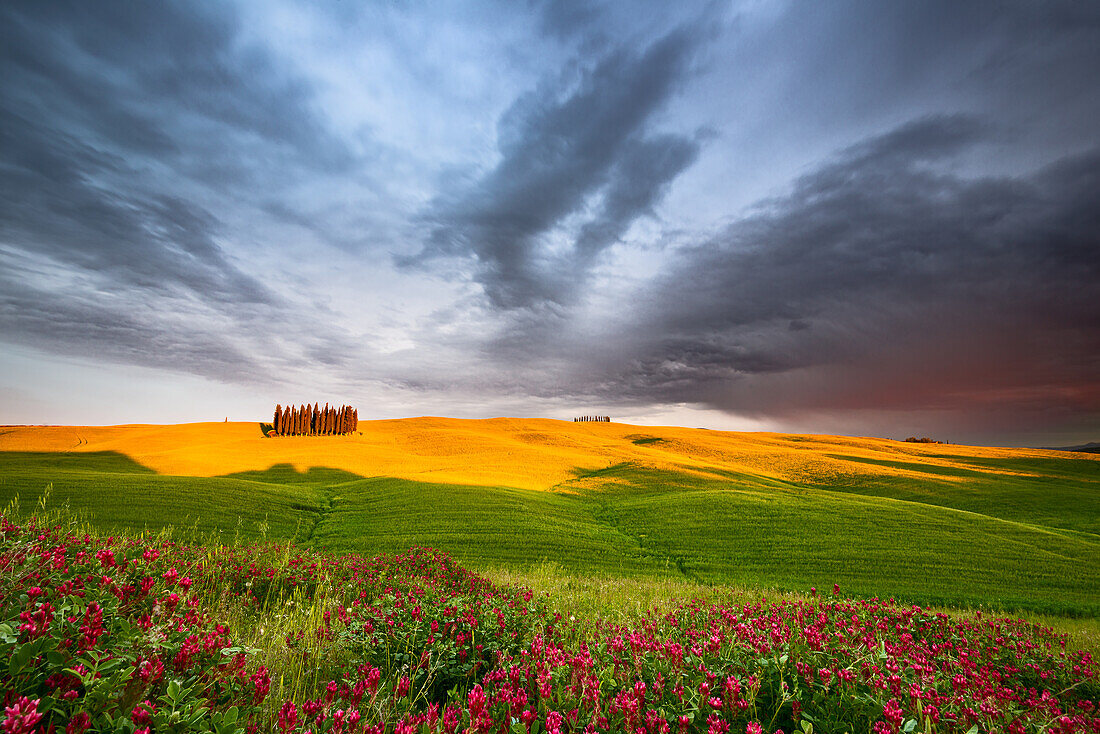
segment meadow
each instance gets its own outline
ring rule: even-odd
[[[544,420],[499,419],[484,421],[422,418],[396,421],[363,421],[350,436],[265,438],[257,423],[97,427],[14,427],[0,432],[0,503],[33,507],[48,489],[47,507],[66,506],[106,532],[154,534],[169,526],[215,542],[294,541],[299,547],[370,556],[425,545],[447,552],[466,567],[489,573],[520,573],[551,564],[563,575],[681,583],[704,589],[717,585],[779,593],[840,586],[846,593],[922,604],[1096,618],[1100,605],[1100,459],[1092,455],[1033,450],[914,444],[880,439],[742,433]]]
[[[1100,728],[1100,669],[1090,652],[1076,649],[1053,630],[1021,620],[957,614],[848,597],[837,587],[799,597],[696,599],[615,614],[565,615],[551,597],[472,573],[438,551],[418,547],[394,556],[330,555],[286,545],[180,544],[169,530],[154,537],[104,536],[63,512],[40,512],[17,523],[0,516],[0,729],[9,734],[40,732],[146,734],[153,732],[393,734],[628,732],[635,734],[745,734],[817,732],[1075,734]]]

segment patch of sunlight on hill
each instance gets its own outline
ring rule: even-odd
[[[468,420],[427,417],[398,420],[361,421],[356,435],[325,437],[264,437],[257,423],[204,423],[173,425],[134,425],[103,427],[10,427],[0,434],[0,451],[71,452],[116,451],[161,474],[208,477],[265,470],[286,463],[301,471],[320,466],[365,476],[382,476],[434,483],[503,486],[543,490],[575,481],[577,476],[624,463],[659,470],[758,477],[802,484],[860,485],[875,481],[932,479],[964,485],[979,476],[1035,476],[1033,469],[1000,461],[1051,457],[1097,461],[1095,457],[1034,450],[910,444],[884,439],[727,432],[675,427],[643,427],[614,423],[577,423],[544,419],[514,419]]]

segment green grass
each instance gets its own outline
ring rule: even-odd
[[[717,584],[782,593],[841,585],[847,594],[896,598],[905,602],[1100,617],[1100,463],[1056,459],[972,460],[969,468],[947,469],[919,462],[867,462],[906,470],[916,475],[840,475],[822,484],[788,482],[750,473],[656,471],[628,463],[586,473],[550,492],[501,487],[437,484],[382,477],[367,478],[320,466],[301,473],[286,465],[219,478],[162,476],[115,453],[0,453],[0,508],[18,496],[23,507],[30,508],[49,484],[51,505],[67,505],[105,530],[149,531],[182,526],[207,537],[292,539],[315,547],[372,554],[403,551],[412,545],[429,545],[449,552],[470,568],[509,568],[519,573],[551,563],[565,575],[645,579],[704,590]]]
[[[512,488],[423,483],[391,478],[376,478],[335,485],[331,508],[315,532],[312,543],[334,551],[353,551],[371,554],[402,551],[413,545],[426,545],[446,551],[465,564],[475,567],[502,565],[524,566],[550,560],[573,569],[587,569],[632,574],[657,574],[662,571],[631,537],[594,518],[591,505],[571,495]]]
[[[743,482],[653,471],[625,465],[617,470],[620,482],[591,497],[603,521],[632,537],[653,557],[673,558],[686,576],[704,583],[763,585],[782,590],[830,588],[835,582],[854,595],[893,597],[926,604],[985,605],[1011,610],[1023,608],[1095,615],[1100,599],[1100,537],[1078,532],[1039,527],[954,509],[891,498],[838,493],[797,486],[780,487],[747,475]]]
[[[966,462],[973,469],[963,469],[910,462],[889,461],[833,455],[843,460],[919,472],[921,477],[866,475],[858,479],[818,485],[823,490],[887,497],[943,506],[1039,526],[1075,530],[1100,536],[1100,463],[1066,459],[1021,459],[1015,460],[968,458]]]
[[[49,486],[49,506],[65,506],[107,531],[155,533],[165,528],[187,529],[194,536],[238,537],[244,540],[305,538],[320,518],[322,495],[317,485],[303,482],[269,482],[230,477],[203,478],[159,475],[116,452],[64,453],[0,452],[0,508],[17,499],[24,509],[34,506]]]

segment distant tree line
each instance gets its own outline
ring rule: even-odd
[[[327,403],[322,409],[316,402],[312,407],[308,405],[282,407],[277,404],[275,408],[272,435],[339,435],[353,432],[357,429],[358,419],[357,410],[350,406],[330,407]]]
[[[611,420],[609,416],[583,416],[579,417],[575,417],[572,422],[610,422]]]
[[[915,443],[938,444],[942,444],[944,441],[935,440],[928,437],[923,437],[919,438],[911,436],[903,440],[906,442]]]

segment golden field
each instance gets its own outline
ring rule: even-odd
[[[695,428],[638,426],[614,423],[579,423],[547,419],[500,418],[483,420],[422,417],[397,420],[360,421],[357,433],[348,436],[296,437],[265,437],[256,422],[106,426],[19,426],[0,428],[0,452],[117,452],[162,475],[209,477],[263,470],[288,463],[301,473],[313,467],[335,468],[365,477],[382,476],[431,483],[503,486],[532,490],[567,489],[579,474],[625,463],[644,468],[711,475],[723,471],[793,482],[807,481],[836,483],[886,477],[917,479],[934,474],[938,481],[967,481],[940,470],[973,470],[976,460],[1015,460],[1040,457],[1098,462],[1093,455],[1028,449],[906,443],[889,439],[715,431]],[[982,467],[983,474],[1028,475],[1024,471]],[[894,462],[892,467],[869,462]]]

